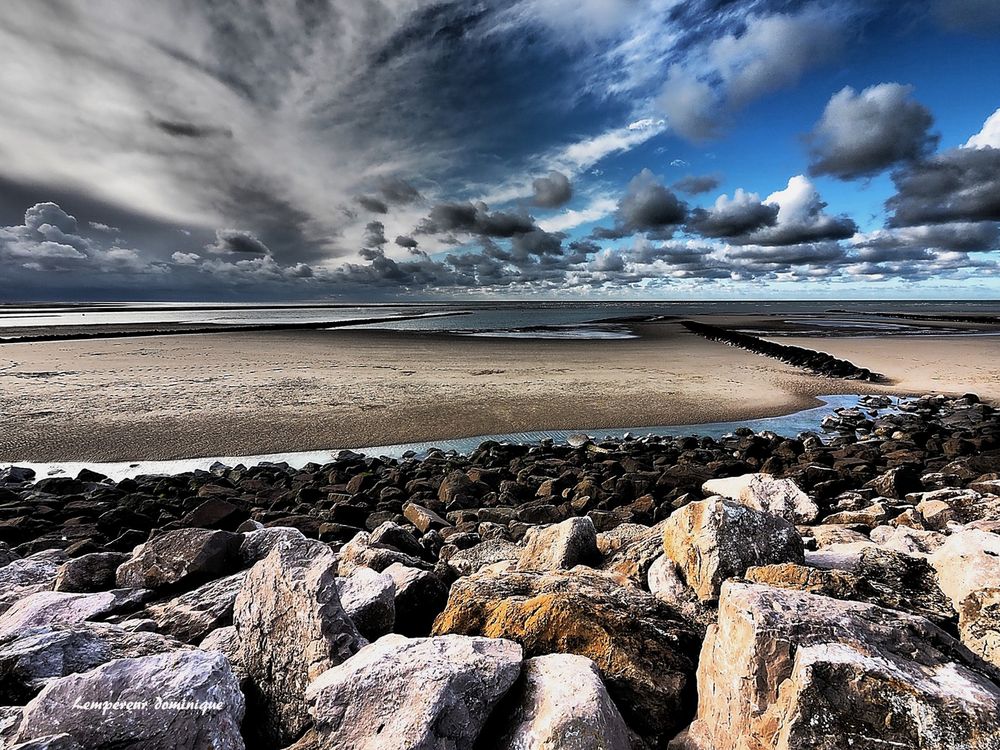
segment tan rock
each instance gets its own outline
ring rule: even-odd
[[[945,542],[929,559],[937,572],[941,588],[950,598],[956,611],[960,611],[963,601],[972,593],[979,590],[996,587],[1000,577],[1000,536],[976,530],[970,530],[950,535]]]
[[[785,519],[717,497],[689,504],[674,512],[664,525],[663,542],[664,551],[679,567],[687,583],[703,601],[715,600],[724,580],[741,575],[752,565],[803,561],[803,543],[793,525]]]
[[[711,628],[702,649],[698,672],[699,698],[697,721],[671,747],[686,750],[798,750],[802,748],[881,750],[885,748],[994,750],[1000,744],[1000,726],[995,719],[1000,708],[1000,687],[991,680],[997,673],[942,631],[923,619],[879,607],[729,580],[720,596],[718,625]]]
[[[532,527],[527,533],[524,540],[525,546],[518,559],[518,570],[548,570],[569,569],[579,564],[592,565],[598,562],[600,555],[597,546],[597,533],[591,518],[585,516],[571,518],[559,523],[544,527]]]
[[[702,491],[707,496],[717,495],[755,509],[781,517],[795,524],[805,524],[814,522],[820,513],[817,504],[790,479],[780,479],[764,473],[753,473],[735,477],[709,480],[703,484]]]
[[[1000,668],[1000,586],[992,588],[980,589],[970,594],[961,604],[959,624],[961,639],[971,650],[996,666]]]

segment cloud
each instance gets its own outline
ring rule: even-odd
[[[819,122],[807,137],[811,156],[810,173],[814,175],[831,175],[845,180],[872,176],[900,162],[918,160],[934,150],[939,137],[930,133],[933,117],[928,109],[911,97],[913,88],[896,83],[884,83],[856,92],[852,87],[845,87],[830,99]]]
[[[559,232],[571,230],[582,225],[594,222],[604,218],[612,213],[617,208],[617,202],[611,198],[602,196],[594,199],[582,209],[575,209],[567,210],[557,215],[538,221],[538,225],[541,229],[552,232]]]
[[[387,243],[384,224],[379,221],[372,221],[367,224],[363,241],[363,245],[367,248],[380,247]]]
[[[1000,27],[1000,6],[993,0],[934,0],[934,12],[939,21],[947,28],[951,30],[978,33],[989,33]]]
[[[508,238],[532,231],[536,228],[534,221],[529,215],[504,212],[490,212],[485,203],[443,203],[434,206],[427,217],[419,225],[417,231],[423,234],[438,234],[450,232],[460,232],[490,237]]]
[[[546,208],[557,208],[567,203],[572,198],[573,192],[568,176],[558,171],[553,170],[545,177],[538,178],[533,181],[533,196],[532,201],[535,206]]]
[[[661,237],[671,235],[676,227],[683,223],[687,214],[687,206],[657,179],[649,169],[643,169],[639,174],[632,178],[625,194],[619,202],[615,215],[615,225],[613,229],[599,228],[594,231],[593,236],[599,239],[616,239],[639,233],[645,233]]]
[[[410,236],[406,235],[400,235],[395,238],[395,244],[398,246],[409,249],[413,249],[417,248],[419,244],[417,240]]]
[[[776,224],[764,228],[733,240],[739,244],[754,244],[764,246],[789,246],[850,238],[857,230],[857,224],[846,215],[832,216],[823,211],[826,207],[814,185],[803,174],[791,177],[786,188],[775,192],[765,198],[764,203],[778,205]]]
[[[232,131],[228,128],[209,125],[201,125],[189,122],[165,120],[151,117],[151,122],[163,132],[175,137],[192,138],[232,137]]]
[[[267,256],[271,254],[270,248],[251,232],[233,229],[222,229],[216,231],[216,241],[204,248],[207,252],[215,254],[238,254]]]
[[[177,251],[172,254],[171,258],[173,262],[179,265],[196,265],[201,258],[200,254]]]
[[[356,198],[356,202],[365,209],[373,213],[386,214],[389,210],[388,205],[382,200],[374,196],[366,195],[361,195]]]
[[[670,66],[657,104],[667,117],[670,127],[679,135],[696,143],[720,136],[730,115],[758,98],[796,83],[807,70],[830,61],[841,48],[847,19],[845,11],[829,6],[812,5],[796,13],[763,13],[750,16],[739,31],[725,34],[690,52],[684,60]]]
[[[894,172],[893,177],[897,192],[885,203],[891,213],[889,224],[896,227],[957,222],[1000,221],[1000,149],[988,147],[952,149]]]
[[[990,147],[1000,149],[1000,107],[986,120],[981,131],[970,138],[965,145],[966,148],[983,148]]]
[[[721,182],[721,178],[717,175],[713,174],[707,175],[688,175],[674,182],[671,186],[677,191],[686,193],[690,195],[696,195],[710,192],[716,189]]]
[[[712,238],[726,238],[739,237],[776,224],[779,211],[778,204],[765,204],[760,201],[759,195],[738,188],[731,200],[725,195],[719,196],[712,208],[708,210],[698,208],[692,211],[687,224],[688,231]]]

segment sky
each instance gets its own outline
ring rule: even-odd
[[[988,0],[180,0],[125,4],[117,0],[6,0],[0,19],[0,301],[162,300],[166,301],[568,299],[843,299],[1000,298],[1000,1]]]

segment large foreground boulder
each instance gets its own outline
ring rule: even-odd
[[[672,746],[686,750],[797,750],[801,748],[853,748],[857,750],[965,748],[975,750],[1000,748],[1000,687],[994,682],[997,672],[927,620],[875,606],[730,580],[724,585],[719,604],[719,620],[705,639],[698,671],[699,700],[697,721]]]
[[[236,597],[245,580],[247,572],[240,572],[205,584],[170,600],[147,607],[146,614],[155,621],[161,632],[167,633],[187,643],[196,643],[206,636],[211,630],[228,625],[231,621]]]
[[[239,732],[244,713],[244,702],[236,680],[225,657],[221,653],[192,650],[179,650],[140,658],[117,659],[90,671],[71,675],[52,681],[25,708],[14,741],[24,741],[62,733],[68,734],[86,750],[175,750],[179,748],[211,748],[215,750],[242,750],[244,743]]]
[[[522,658],[522,648],[512,641],[450,635],[436,638],[409,639],[393,633],[360,650],[356,655],[319,676],[309,687],[306,694],[314,718],[319,747],[358,750],[381,750],[392,748],[471,750],[492,709],[519,677]]]
[[[803,543],[793,524],[782,518],[717,497],[689,504],[671,514],[664,527],[663,544],[665,554],[678,565],[685,580],[703,602],[717,599],[722,584],[726,579],[742,575],[750,566],[789,562],[800,563],[804,562]]]
[[[322,673],[353,655],[366,642],[342,607],[337,588],[337,559],[328,546],[312,539],[290,544],[280,544],[251,569],[235,601],[233,622],[239,645],[238,662],[249,678],[246,688],[248,705],[254,720],[248,730],[264,743],[281,747],[297,740],[309,725],[309,718],[304,699],[306,685]]]
[[[38,627],[50,625],[65,625],[97,619],[116,613],[137,609],[148,597],[150,592],[139,589],[116,589],[110,591],[87,594],[51,591],[40,591],[23,598],[0,616],[0,638],[7,637]]]
[[[525,660],[520,680],[492,717],[486,736],[491,739],[481,744],[485,750],[631,750],[632,745],[626,725],[600,678],[598,668],[589,658],[569,654],[553,654]]]
[[[543,573],[512,572],[497,574],[484,571],[456,581],[452,586],[447,607],[435,621],[434,634],[457,633],[509,639],[520,643],[529,657],[555,653],[572,653],[587,657],[597,664],[606,686],[632,727],[657,742],[680,728],[693,705],[693,661],[700,639],[694,627],[681,620],[671,608],[621,579],[579,566],[571,571]]]
[[[242,536],[225,531],[188,528],[162,534],[135,548],[130,559],[117,569],[117,582],[120,587],[130,587],[156,589],[184,584],[198,583],[231,572],[238,564],[238,554]]]

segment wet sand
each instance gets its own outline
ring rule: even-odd
[[[526,340],[353,330],[214,334],[3,345],[0,350],[0,460],[119,460],[255,454],[365,446],[533,430],[652,426],[775,416],[817,404],[814,395],[874,390],[856,383],[812,377],[779,362],[696,337],[671,322],[636,326],[641,338],[622,340]]]

